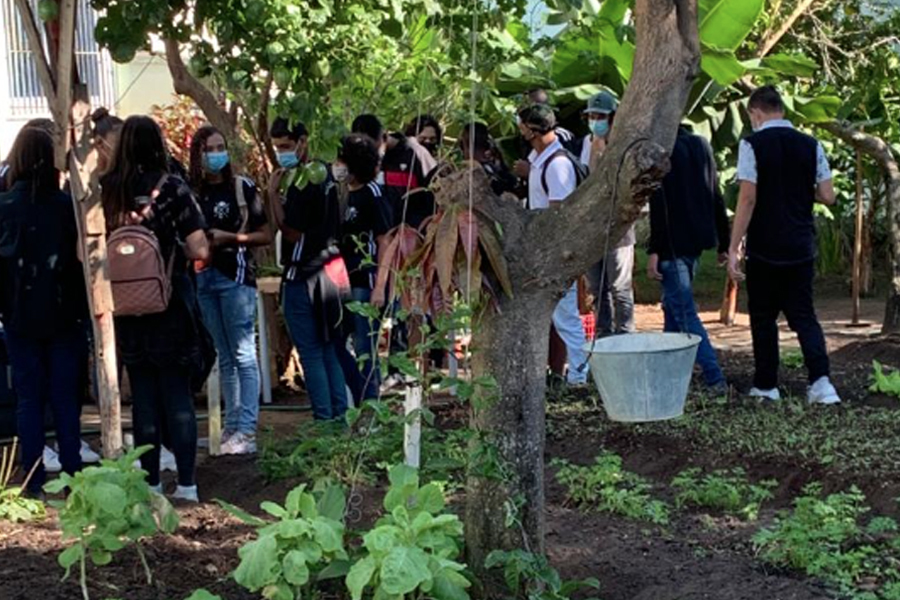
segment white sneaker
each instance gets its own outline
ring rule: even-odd
[[[154,486],[150,486],[151,491],[158,494],[162,495],[163,493],[163,488],[161,483]]]
[[[779,390],[775,388],[768,390],[764,390],[754,387],[749,392],[749,396],[760,400],[775,401],[781,401],[781,396]]]
[[[226,455],[241,455],[254,454],[258,451],[255,437],[241,433],[237,433],[224,442],[221,447],[221,454]]]
[[[828,405],[839,404],[841,400],[835,388],[830,381],[829,377],[825,376],[818,379],[808,390],[808,402],[811,404],[817,404]]]
[[[49,473],[59,473],[62,469],[58,454],[54,449],[49,446],[45,446],[43,453],[43,460],[45,471]]]
[[[184,486],[178,485],[175,492],[170,496],[174,499],[183,500],[188,502],[199,503],[198,493],[198,489],[196,485],[192,486]]]
[[[160,452],[160,472],[166,471],[177,472],[177,464],[173,453],[163,446]]]
[[[80,454],[82,463],[87,464],[95,464],[100,462],[101,458],[99,454],[94,451],[88,443],[81,439],[81,445]]]

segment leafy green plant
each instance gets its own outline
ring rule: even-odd
[[[741,468],[726,470],[719,470],[703,475],[700,468],[692,468],[679,473],[671,482],[676,491],[676,507],[693,506],[714,509],[751,521],[756,520],[762,503],[773,497],[771,490],[778,484],[775,480],[766,480],[754,485],[749,482],[745,471]]]
[[[2,458],[0,458],[0,520],[6,520],[15,523],[43,519],[46,515],[44,504],[40,500],[29,498],[23,495],[23,491],[34,471],[33,467],[22,486],[14,486],[10,484],[14,470],[17,445],[17,438],[13,438],[12,446],[3,448]]]
[[[803,354],[797,350],[789,350],[782,353],[780,358],[781,365],[788,369],[794,370],[802,368],[805,364]]]
[[[877,361],[873,361],[873,370],[872,379],[873,383],[869,390],[872,392],[881,393],[895,396],[900,400],[900,370],[892,370],[888,374],[882,364]]]
[[[669,520],[669,509],[666,503],[652,498],[649,493],[651,486],[646,480],[636,474],[623,470],[621,457],[613,453],[605,452],[596,457],[594,464],[589,466],[574,465],[564,460],[554,460],[552,465],[558,468],[556,479],[567,488],[568,499],[577,506],[583,509],[614,513],[633,519],[649,521],[656,524],[667,524]]]
[[[551,566],[545,556],[519,550],[512,551],[495,551],[489,554],[484,565],[488,569],[502,568],[505,582],[511,594],[511,598],[518,600],[568,600],[572,594],[581,589],[600,589],[599,581],[593,578],[575,581],[563,581],[556,569]]]
[[[865,497],[859,489],[852,486],[848,492],[835,493],[823,498],[821,484],[810,484],[803,490],[803,495],[795,500],[793,511],[783,511],[772,528],[763,529],[753,537],[754,544],[767,562],[801,571],[811,576],[819,577],[837,586],[846,594],[860,591],[855,587],[863,580],[882,583],[882,595],[868,595],[872,598],[885,597],[896,592],[900,579],[900,574],[896,567],[900,544],[895,534],[898,524],[892,519],[882,517],[873,519],[865,529],[860,524],[860,520],[869,510],[865,503]]]
[[[344,547],[344,531],[343,519],[346,503],[343,490],[339,486],[322,484],[316,493],[307,493],[305,485],[298,486],[287,494],[284,506],[269,501],[261,503],[260,508],[277,520],[273,522],[255,517],[230,504],[218,501],[224,509],[247,524],[257,527],[257,538],[243,546],[238,553],[241,561],[233,576],[237,583],[252,592],[259,592],[268,600],[294,600],[308,595],[309,588],[316,582],[343,576],[347,571],[349,557]]]
[[[134,466],[135,461],[152,447],[143,446],[125,454],[117,460],[103,460],[99,466],[88,467],[73,475],[61,474],[59,478],[46,484],[45,489],[51,495],[69,489],[66,501],[51,501],[50,504],[59,510],[59,520],[64,540],[75,540],[74,544],[59,554],[58,562],[66,571],[64,579],[68,577],[73,566],[80,565],[80,583],[85,600],[89,599],[86,581],[86,560],[89,555],[94,565],[103,566],[111,562],[113,554],[132,543],[140,557],[149,585],[152,581],[152,574],[140,544],[140,539],[160,532],[171,533],[178,527],[178,516],[166,498],[152,491],[146,481],[146,472]]]
[[[377,599],[400,598],[410,594],[417,598],[425,596],[439,600],[467,600],[470,583],[463,573],[466,566],[454,560],[460,555],[463,530],[462,523],[456,515],[444,514],[445,503],[443,493],[438,484],[430,483],[420,487],[418,470],[404,465],[393,466],[389,472],[390,488],[383,503],[387,515],[378,521],[375,527],[363,536],[363,556],[352,567],[346,577],[346,584],[354,600],[361,600],[366,589],[371,589]]]
[[[187,598],[184,600],[221,600],[223,599],[219,596],[211,593],[204,589],[200,589],[195,591]]]

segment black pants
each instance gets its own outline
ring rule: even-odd
[[[159,367],[149,363],[127,366],[132,389],[132,405],[135,442],[135,446],[152,445],[152,449],[141,457],[142,468],[148,472],[148,484],[155,485],[159,484],[160,450],[163,431],[167,431],[171,449],[175,457],[178,471],[178,484],[184,486],[194,485],[194,476],[197,448],[197,425],[190,384],[190,371],[188,367]]]
[[[779,351],[779,334],[777,322],[780,313],[784,313],[790,328],[798,335],[810,383],[829,375],[829,362],[824,335],[813,306],[813,289],[814,265],[812,261],[798,265],[777,266],[751,259],[747,260],[747,286],[755,365],[754,387],[767,390],[777,387],[780,360]]]

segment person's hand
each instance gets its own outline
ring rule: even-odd
[[[370,299],[370,304],[380,309],[384,307],[385,303],[385,293],[384,286],[378,286],[374,291],[373,289]]]
[[[207,237],[211,247],[216,247],[226,245],[233,242],[235,237],[233,233],[228,232],[218,229],[210,229],[207,233]]]
[[[730,250],[728,257],[728,273],[730,278],[736,283],[741,283],[747,278],[741,267],[742,258],[742,253],[738,250]]]
[[[647,271],[647,275],[651,280],[662,281],[663,277],[658,269],[659,261],[659,254],[650,254],[648,258]]]
[[[531,166],[529,162],[525,160],[520,159],[515,162],[513,166],[513,171],[516,176],[523,179],[527,178],[529,175]]]
[[[152,207],[149,203],[141,209],[127,213],[125,219],[125,225],[132,226],[137,225],[141,225],[144,221],[152,216]]]
[[[607,141],[605,137],[594,136],[591,143],[592,155],[599,154],[603,153],[607,146]]]
[[[720,252],[717,256],[717,263],[720,268],[728,266],[729,256],[729,252]]]

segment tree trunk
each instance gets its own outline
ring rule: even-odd
[[[884,335],[900,332],[900,168],[890,146],[880,138],[860,131],[837,122],[819,124],[821,127],[865,154],[873,158],[884,172],[886,179],[886,194],[890,228],[890,243],[892,256],[889,289],[882,331]]]
[[[543,551],[544,519],[544,397],[549,325],[553,307],[571,283],[603,255],[607,239],[618,239],[639,216],[641,209],[655,190],[668,168],[669,155],[699,63],[696,0],[637,0],[634,12],[637,42],[634,71],[620,109],[610,143],[597,170],[560,206],[535,214],[514,208],[511,203],[493,202],[491,216],[499,222],[504,233],[503,244],[516,297],[502,299],[500,313],[480,321],[474,328],[477,349],[473,366],[475,376],[492,375],[498,383],[497,397],[474,409],[472,422],[482,440],[497,451],[502,477],[487,477],[476,468],[470,473],[467,496],[466,531],[470,567],[483,575],[483,559],[492,549],[524,547],[536,552]],[[489,194],[479,182],[478,198]]]

